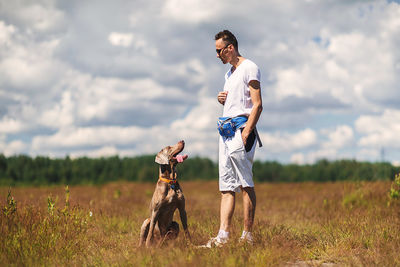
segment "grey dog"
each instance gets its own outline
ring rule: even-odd
[[[177,180],[176,165],[182,162],[189,156],[185,155],[178,155],[183,151],[185,144],[183,140],[172,146],[168,146],[162,149],[157,155],[154,161],[159,164],[159,176],[150,205],[150,218],[147,218],[143,223],[141,228],[139,246],[146,244],[146,247],[150,247],[157,240],[160,246],[165,239],[175,239],[179,233],[179,224],[173,220],[173,216],[176,209],[178,208],[182,225],[185,232],[185,236],[190,240],[190,236],[187,225],[187,216],[185,208],[185,199],[181,188]]]

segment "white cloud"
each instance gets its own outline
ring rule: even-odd
[[[76,151],[70,154],[70,157],[73,158],[77,158],[81,157],[86,156],[94,158],[101,157],[107,157],[114,156],[119,154],[119,150],[114,146],[104,146],[99,149],[95,150],[80,151]]]
[[[217,1],[207,0],[168,0],[163,3],[165,3],[161,13],[164,17],[175,20],[182,23],[195,23],[206,22],[212,19],[219,14],[222,10],[222,6],[221,2]]]
[[[131,46],[133,39],[133,34],[131,33],[123,33],[113,32],[109,34],[108,39],[112,45],[117,46],[127,47]]]
[[[185,139],[187,145],[186,148],[187,153],[192,154],[205,156],[215,160],[218,155],[218,143],[219,137],[216,126],[217,114],[221,114],[221,105],[217,102],[215,98],[202,97],[199,102],[199,104],[190,111],[184,118],[176,120],[171,124],[170,133],[174,136],[176,140]]]
[[[11,40],[13,34],[15,33],[16,29],[13,25],[7,25],[3,22],[5,21],[0,21],[0,44],[3,48],[3,46],[8,46],[12,43]]]
[[[324,156],[333,159],[350,156],[374,160],[381,146],[399,147],[395,144],[400,125],[399,111],[400,57],[400,7],[399,3],[351,1],[326,2],[322,1],[294,2],[268,1],[263,3],[254,1],[233,4],[227,1],[174,0],[127,3],[101,1],[79,5],[69,2],[60,5],[53,0],[25,1],[0,1],[0,61],[0,132],[8,137],[2,141],[2,150],[54,155],[135,155],[143,153],[154,153],[164,146],[185,138],[188,152],[216,159],[218,138],[214,122],[221,113],[221,107],[216,101],[216,94],[223,85],[223,74],[229,66],[221,64],[215,57],[213,36],[217,31],[228,27],[238,36],[241,52],[260,66],[262,73],[262,87],[264,111],[258,126],[265,148],[256,153],[257,157],[297,162],[309,162]],[[388,153],[388,157],[396,158],[395,154]],[[109,17],[111,11],[115,16]]]
[[[173,144],[180,140],[184,139],[187,144],[185,152],[191,155],[201,155],[216,159],[218,146],[218,135],[216,129],[215,115],[221,108],[215,99],[205,98],[201,98],[199,105],[195,107],[181,119],[174,120],[169,127],[160,126],[156,126],[148,128],[131,126],[127,127],[104,127],[106,126],[77,128],[71,127],[62,128],[56,133],[52,135],[43,135],[34,137],[32,144],[32,153],[35,154],[39,151],[66,150],[74,149],[77,151],[69,154],[78,156],[86,154],[91,156],[116,154],[121,155],[136,155],[142,153],[154,153],[158,151],[166,145]],[[79,147],[91,147],[96,148],[89,150],[80,150]],[[133,146],[136,149],[128,149]]]
[[[308,82],[304,82],[305,73],[301,73],[297,70],[291,69],[283,69],[285,70],[278,71],[276,75],[276,79],[278,80],[278,85],[277,83],[276,89],[277,101],[282,100],[287,97],[292,96],[302,97],[306,95],[304,88],[300,85]]]
[[[25,128],[24,123],[16,119],[10,118],[6,116],[0,120],[0,135],[1,133],[6,134],[13,134],[22,132]]]
[[[289,96],[301,97],[316,97],[325,91],[342,102],[361,109],[377,109],[382,104],[378,101],[387,101],[389,96],[393,96],[397,79],[392,49],[388,49],[391,40],[380,36],[372,35],[368,32],[332,33],[327,30],[322,30],[324,37],[329,41],[327,46],[319,46],[314,43],[310,42],[300,49],[295,47],[293,57],[300,57],[296,53],[305,54],[309,57],[302,59],[298,58],[297,64],[278,70],[273,74],[278,83],[273,88],[277,100],[280,101]],[[380,88],[379,92],[376,88]]]
[[[149,113],[160,110],[166,115],[165,110],[173,111],[182,107],[174,105],[169,105],[168,101],[182,102],[187,101],[193,101],[194,97],[188,93],[179,88],[162,85],[151,79],[136,79],[132,80],[128,79],[91,77],[84,76],[69,85],[71,89],[75,89],[71,96],[74,104],[78,108],[76,112],[80,119],[88,121],[92,119],[104,119],[111,115],[117,110],[133,110],[140,110],[141,114]]]
[[[8,34],[3,34],[4,41],[0,42],[1,54],[0,63],[0,86],[10,88],[15,88],[20,91],[31,92],[37,89],[44,90],[50,87],[62,76],[63,64],[53,57],[54,51],[58,47],[60,40],[56,38],[49,40],[36,42],[35,40],[32,40],[23,33],[17,30],[12,25],[4,27],[4,23],[2,28],[8,30]]]
[[[399,142],[400,130],[400,111],[392,109],[387,109],[380,115],[368,115],[360,116],[355,123],[357,131],[364,135],[364,136],[360,138],[358,142],[359,146],[364,147],[372,147],[376,148],[387,147],[394,147],[399,148],[400,146]]]
[[[0,2],[2,9],[0,12],[0,16],[5,16],[9,18],[16,24],[25,26],[28,30],[29,35],[32,31],[36,32],[43,33],[53,32],[60,29],[60,26],[64,25],[64,19],[65,21],[64,13],[60,9],[56,8],[56,1],[51,0],[37,1],[33,2],[27,1],[10,1],[4,0]]]
[[[329,148],[325,149],[322,149],[314,151],[307,153],[306,159],[307,157],[307,163],[312,163],[314,162],[322,159],[335,160],[338,158],[337,150],[336,149]]]
[[[200,99],[199,105],[195,107],[188,113],[186,117],[180,120],[175,121],[171,124],[171,128],[173,128],[182,131],[190,130],[199,131],[207,131],[211,130],[216,131],[216,123],[217,117],[214,115],[219,113],[217,112],[221,112],[221,106],[217,102],[215,98],[207,98],[205,97]]]
[[[353,142],[354,138],[354,134],[352,129],[350,126],[344,125],[340,125],[339,127],[338,125],[334,131],[332,131],[329,129],[324,129],[320,132],[328,136],[328,141],[322,143],[322,147],[325,148],[339,149],[349,145]]]
[[[117,46],[127,48],[133,47],[136,51],[148,56],[156,57],[158,54],[158,49],[152,44],[147,41],[144,37],[137,34],[129,33],[111,32],[108,36],[108,40],[113,46]]]
[[[398,160],[393,160],[391,163],[393,166],[400,167],[400,161]]]
[[[5,142],[5,138],[1,138],[0,136],[0,153],[5,155],[6,156],[11,156],[23,153],[29,147],[25,143],[19,140],[15,140],[8,143]]]
[[[317,142],[317,135],[315,131],[311,129],[305,129],[293,134],[285,133],[278,132],[274,134],[270,134],[266,132],[260,131],[259,132],[262,142],[266,150],[276,153],[277,152],[285,152],[294,151],[306,148],[316,144]]]
[[[207,75],[209,74],[205,65],[197,58],[190,58],[173,66],[167,66],[165,71],[169,71],[167,69],[172,70],[174,74],[174,75],[178,75],[182,77],[185,77],[190,83],[198,85],[202,85],[207,79]]]
[[[37,35],[45,36],[47,34],[53,34],[65,28],[66,22],[64,12],[56,7],[57,3],[53,0],[25,1],[13,1],[1,0],[0,3],[1,7],[0,12],[0,19],[4,18],[9,21],[14,25],[21,29],[28,35],[34,36]]]
[[[301,165],[305,163],[305,157],[303,153],[295,153],[291,155],[290,160],[291,163],[297,164]]]
[[[63,21],[64,17],[62,12],[54,8],[48,9],[50,8],[35,4],[34,5],[28,6],[21,8],[17,14],[17,17],[26,23],[31,25],[36,30],[41,31],[45,31],[52,30]]]
[[[356,158],[361,161],[372,161],[374,162],[379,161],[382,159],[380,153],[380,148],[375,149],[373,148],[363,148],[359,150],[358,150],[356,154]]]
[[[61,148],[85,146],[100,146],[104,144],[131,144],[142,139],[144,137],[145,131],[138,127],[87,127],[83,128],[66,128],[61,130],[55,134],[50,136],[37,136],[33,138],[32,144],[33,150],[38,150],[50,148]]]
[[[51,129],[57,129],[67,127],[73,127],[75,120],[75,108],[76,110],[75,104],[72,100],[71,91],[64,91],[61,98],[61,102],[55,104],[55,106],[50,109],[43,111],[41,116],[38,118],[38,122],[42,125],[47,127]]]

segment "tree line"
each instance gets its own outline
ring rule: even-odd
[[[73,159],[69,157],[55,159],[41,156],[33,157],[22,155],[6,157],[0,153],[0,186],[29,185],[51,185],[66,184],[70,185],[83,184],[102,184],[113,181],[126,180],[124,181],[155,182],[158,178],[158,166],[154,161],[156,155],[150,155],[121,158],[117,156],[103,158],[90,158],[84,157]],[[361,180],[373,181],[394,179],[395,175],[400,172],[400,168],[385,162],[360,162],[353,160],[340,160],[336,161],[320,160],[313,164],[302,165],[292,164],[284,164],[273,161],[255,161],[253,166],[254,174],[254,180],[260,182],[291,182],[314,181],[324,182],[328,181]],[[195,157],[188,159],[177,167],[180,180],[218,180],[218,164],[207,158]]]

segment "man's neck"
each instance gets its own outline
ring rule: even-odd
[[[245,58],[243,58],[239,53],[238,55],[234,57],[230,63],[232,66],[231,68],[231,72],[234,72],[239,65],[243,62]]]

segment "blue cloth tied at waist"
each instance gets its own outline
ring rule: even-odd
[[[248,118],[245,116],[238,116],[233,118],[229,117],[219,117],[217,125],[218,125],[218,130],[221,136],[229,137],[234,136],[236,130],[245,123],[247,122]]]

